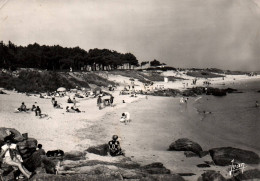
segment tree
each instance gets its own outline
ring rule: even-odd
[[[140,66],[141,64],[141,69],[142,67],[143,66],[149,63],[149,61],[144,61],[142,62],[141,62]]]
[[[154,59],[154,60],[150,62],[150,66],[160,66],[161,64],[158,60]]]

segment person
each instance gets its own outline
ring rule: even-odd
[[[23,101],[22,104],[18,110],[21,111],[27,112],[25,111],[27,111],[26,106]]]
[[[122,113],[122,115],[120,121],[120,122],[124,123],[123,122],[126,124],[128,122],[130,122],[130,113],[129,112],[126,112]]]
[[[73,101],[74,107],[76,107],[76,100],[74,96]]]
[[[0,157],[4,157],[3,160],[6,164],[11,166],[18,167],[18,168],[22,173],[25,176],[29,179],[30,178],[35,174],[30,172],[22,165],[23,160],[18,151],[17,146],[16,144],[12,143],[12,141],[11,137],[8,136],[4,138],[5,143],[1,148],[1,152]]]
[[[61,108],[62,110],[61,106],[56,102],[58,101],[54,101],[54,105],[53,103],[54,108]]]
[[[55,98],[53,96],[51,101],[53,106],[54,106],[55,102]]]
[[[42,144],[38,144],[37,147],[38,147],[37,152],[41,155],[46,155],[46,153],[44,149],[42,148]]]
[[[184,103],[184,97],[181,97],[180,102],[180,103]]]
[[[114,98],[111,94],[110,96],[110,101],[111,107],[113,104]]]
[[[35,111],[36,107],[35,105],[32,105],[31,111]]]
[[[124,154],[120,146],[120,144],[118,140],[118,136],[117,135],[113,135],[112,138],[112,140],[108,142],[109,149],[109,153],[111,156],[115,156],[124,155]]]
[[[81,112],[78,108],[71,106],[71,109],[74,110],[74,111],[79,113],[80,112]]]
[[[259,107],[259,105],[258,100],[257,102],[256,100],[255,107]]]
[[[67,101],[67,103],[73,103],[73,102],[70,97],[69,97]]]
[[[75,113],[75,110],[74,109],[70,109],[68,105],[66,108],[66,112],[73,113]]]
[[[38,105],[35,110],[35,116],[41,116],[41,110]]]
[[[97,100],[97,104],[99,108],[100,110],[101,108],[101,104],[102,102],[101,95],[99,95]]]

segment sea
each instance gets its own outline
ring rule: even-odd
[[[257,80],[241,81],[228,84],[229,85],[217,85],[217,87],[222,88],[230,88],[237,89],[239,93],[231,93],[226,96],[221,97],[211,96],[202,96],[194,100],[192,107],[197,111],[200,116],[199,124],[201,123],[202,128],[206,128],[201,131],[209,133],[203,135],[208,135],[212,134],[212,136],[208,136],[208,138],[200,138],[203,139],[209,139],[207,141],[212,141],[211,146],[216,145],[222,144],[224,146],[231,146],[253,150],[260,153],[260,107],[256,108],[255,104],[257,100],[260,104],[260,92],[256,92],[260,90],[260,79]]]

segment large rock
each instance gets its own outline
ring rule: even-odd
[[[163,174],[159,175],[149,175],[145,177],[140,179],[140,181],[185,181],[180,175],[174,174]]]
[[[84,152],[76,151],[72,151],[70,152],[66,152],[64,155],[63,159],[66,160],[80,160],[85,159],[85,157],[86,153]]]
[[[37,146],[37,140],[33,138],[29,138],[27,139],[22,141],[17,143],[17,144],[19,151],[20,152],[23,159],[29,158],[36,150]]]
[[[24,160],[23,164],[28,170],[32,172],[36,170],[38,167],[42,167],[41,166],[42,161],[40,153],[36,152],[34,152],[30,157]]]
[[[244,150],[236,148],[228,147],[223,147],[219,148],[216,148],[209,150],[211,156],[213,160],[216,165],[224,166],[231,165],[231,160],[233,160],[233,158],[235,162],[251,164],[259,164],[259,156],[255,153],[251,151]]]
[[[237,176],[233,177],[236,179],[228,179],[231,181],[236,180],[240,180],[238,181],[243,180],[260,180],[260,170],[256,169],[252,169],[254,170],[247,170],[242,173],[240,172]]]
[[[198,181],[226,181],[226,179],[219,173],[215,171],[211,170],[210,170],[208,171],[207,171],[200,176],[202,177],[199,177]]]
[[[108,155],[108,153],[109,149],[108,144],[103,144],[101,145],[89,147],[86,151],[90,153],[98,154],[99,155],[104,156]]]
[[[171,173],[170,170],[165,168],[162,163],[158,162],[157,162],[147,165],[141,167],[141,170],[150,174],[169,174]]]
[[[197,143],[190,140],[186,138],[183,138],[179,139],[174,142],[169,146],[169,150],[172,151],[191,151],[195,153],[200,156],[200,152],[202,152],[202,150],[201,146]]]
[[[25,139],[21,134],[20,132],[13,128],[9,128],[1,127],[0,130],[0,140],[3,141],[4,141],[4,138],[9,135],[7,134],[8,130],[12,132],[13,134],[14,132],[14,141],[17,142],[23,141]]]

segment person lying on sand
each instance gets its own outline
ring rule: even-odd
[[[112,138],[112,140],[108,142],[109,149],[109,153],[111,156],[115,156],[124,155],[124,154],[120,146],[120,144],[118,140],[117,141],[118,137],[117,135],[113,135]]]
[[[4,138],[5,143],[1,148],[1,152],[0,156],[1,158],[4,157],[3,160],[6,164],[11,166],[18,167],[18,168],[23,174],[25,176],[29,179],[30,178],[35,174],[30,172],[22,165],[23,160],[18,151],[17,146],[16,144],[12,143],[12,139],[8,136]]]
[[[130,113],[129,112],[126,112],[122,113],[122,115],[120,119],[121,124],[122,123],[126,123],[125,124],[128,122],[130,122]]]
[[[76,112],[80,112],[79,113],[81,112],[79,109],[74,106],[73,108],[73,106],[70,108]]]

